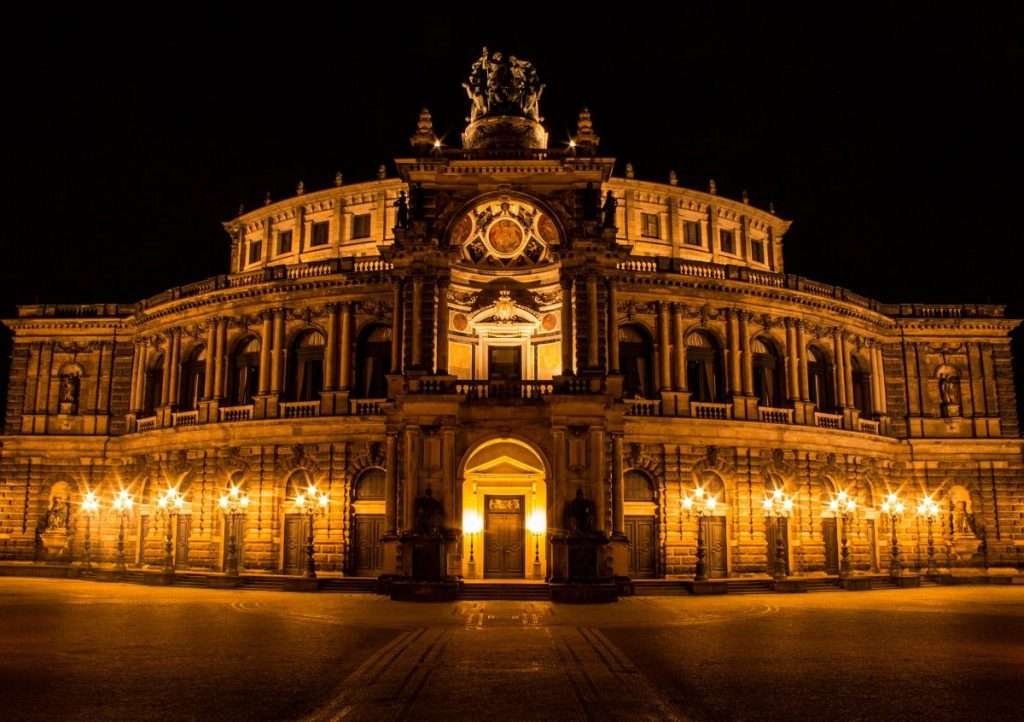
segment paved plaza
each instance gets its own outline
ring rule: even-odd
[[[0,582],[0,695],[6,720],[203,719],[423,720],[480,719],[508,720],[701,719],[1018,719],[1024,700],[1024,587],[966,587],[786,595],[627,598],[608,606],[572,606],[538,602],[396,603],[375,596],[163,588],[90,582],[2,578]]]

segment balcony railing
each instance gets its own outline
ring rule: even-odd
[[[465,396],[467,400],[482,400],[489,399],[509,401],[521,400],[528,401],[534,401],[539,400],[554,393],[555,388],[553,381],[527,380],[476,380],[474,381],[461,381],[456,383],[456,392]]]
[[[694,417],[705,419],[718,419],[723,420],[731,418],[732,414],[732,404],[727,403],[707,402],[691,402],[691,408]]]
[[[244,405],[240,406],[225,407],[218,409],[218,416],[220,421],[223,422],[249,420],[253,418],[253,405]]]
[[[843,415],[816,411],[814,413],[814,425],[818,427],[833,429],[842,429]]]
[[[384,406],[387,402],[387,399],[350,399],[350,414],[356,416],[380,416],[385,414]]]
[[[881,425],[878,420],[874,420],[861,418],[858,422],[858,427],[861,432],[876,434],[880,434]]]
[[[179,426],[190,426],[198,424],[199,420],[199,414],[198,410],[190,410],[192,411],[174,412],[172,414],[172,425],[176,427]]]
[[[626,406],[626,415],[637,417],[655,417],[661,415],[661,400],[651,399],[633,398],[635,399],[623,399]]]
[[[311,401],[285,402],[278,403],[281,410],[281,417],[286,418],[305,418],[319,416],[321,402],[318,400]]]
[[[138,431],[145,431],[155,429],[158,427],[158,419],[155,415],[150,417],[147,417],[138,419],[136,425]]]
[[[794,417],[794,410],[789,408],[778,408],[772,407],[758,406],[758,416],[759,420],[767,423],[792,424]]]

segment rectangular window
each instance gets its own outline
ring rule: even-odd
[[[641,214],[642,226],[642,235],[645,237],[656,238],[660,238],[660,220],[657,214],[643,213]]]
[[[329,221],[312,222],[310,246],[313,247],[325,245],[328,243],[329,226]]]
[[[751,257],[754,262],[761,263],[765,263],[765,255],[764,244],[762,240],[757,240],[751,239]]]
[[[371,215],[367,213],[352,216],[352,239],[367,238],[370,236]]]
[[[719,229],[720,241],[720,250],[725,253],[735,254],[735,236],[733,230]]]
[[[290,230],[278,232],[278,248],[277,250],[278,254],[283,254],[290,253],[292,249],[292,242],[293,232]]]
[[[248,263],[255,263],[260,261],[262,257],[262,240],[250,241]]]
[[[702,246],[701,230],[701,226],[699,221],[684,221],[684,240],[687,245]]]

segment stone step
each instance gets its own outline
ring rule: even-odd
[[[462,586],[460,598],[467,600],[528,600],[545,601],[550,600],[550,591],[548,585],[543,583],[531,584],[470,583]]]

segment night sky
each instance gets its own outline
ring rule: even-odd
[[[785,15],[753,5],[726,10],[674,12],[656,4],[582,5],[588,16],[556,16],[522,3],[503,3],[501,17],[482,16],[479,4],[462,7],[444,3],[412,12],[394,3],[375,16],[283,5],[272,15],[245,9],[158,18],[61,13],[9,28],[2,52],[5,68],[7,210],[1,230],[0,315],[13,315],[15,304],[46,302],[133,302],[169,287],[227,271],[228,241],[220,224],[235,214],[240,203],[257,208],[268,189],[276,200],[290,195],[301,178],[309,191],[328,186],[339,169],[349,183],[373,178],[378,165],[406,153],[420,106],[429,106],[437,129],[456,145],[468,110],[461,83],[482,45],[533,60],[547,86],[540,105],[553,146],[568,139],[580,106],[590,106],[603,152],[634,164],[638,178],[664,181],[673,168],[684,185],[704,189],[712,176],[721,195],[737,198],[747,188],[752,202],[795,221],[785,240],[786,270],[888,301],[1004,303],[1023,316],[1020,203],[1023,16],[962,6],[955,16],[852,4],[847,15],[822,15],[816,10]]]

